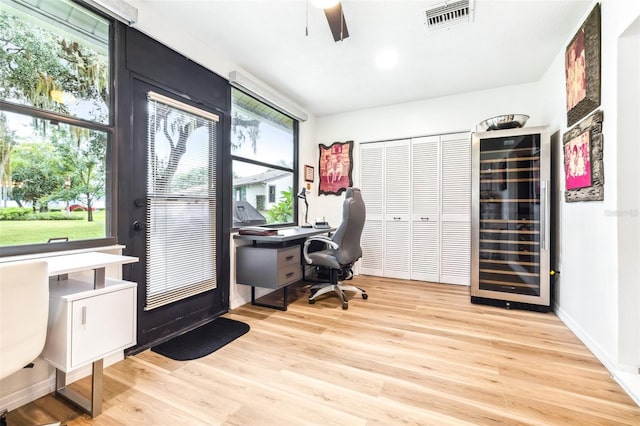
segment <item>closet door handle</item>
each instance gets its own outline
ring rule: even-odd
[[[87,319],[87,307],[85,306],[83,306],[81,312],[81,325],[86,325]]]

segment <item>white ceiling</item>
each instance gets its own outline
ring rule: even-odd
[[[507,1],[475,0],[475,22],[435,32],[427,30],[423,18],[423,9],[442,1],[432,0],[415,1],[393,0],[382,1],[364,0],[342,0],[343,8],[350,36],[342,42],[334,42],[322,10],[308,5],[308,36],[305,35],[308,3],[304,0],[279,1],[271,0],[146,0],[155,4],[157,14],[165,16],[191,36],[214,45],[232,61],[305,109],[318,116],[504,86],[538,81],[561,49],[566,45],[592,4],[592,0],[511,0]],[[375,64],[376,56],[381,49],[396,49],[400,60],[394,69],[379,70]]]

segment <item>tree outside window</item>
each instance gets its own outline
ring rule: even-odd
[[[67,0],[46,3],[47,11],[41,13],[37,5],[25,12],[21,3],[13,0],[4,0],[0,14],[0,247],[48,242],[50,238],[67,238],[71,240],[106,238],[108,216],[105,210],[109,190],[106,186],[107,166],[106,162],[110,127],[109,21],[91,13],[75,3]],[[54,28],[47,22],[52,16],[62,23]],[[85,127],[76,118],[95,123]]]
[[[232,194],[242,194],[243,198],[234,197],[233,214],[233,228],[250,225],[263,224],[293,224],[294,201],[291,194],[296,174],[294,156],[296,139],[295,134],[297,130],[294,119],[236,89],[232,89],[231,153],[233,174]]]

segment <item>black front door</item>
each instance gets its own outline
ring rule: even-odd
[[[123,139],[119,153],[119,207],[119,241],[126,245],[125,253],[138,257],[140,261],[124,270],[125,278],[138,283],[137,318],[137,346],[128,352],[137,352],[218,316],[228,310],[229,283],[223,270],[224,241],[221,220],[222,168],[223,114],[201,104],[196,104],[151,84],[134,78],[130,83],[132,105],[130,135]]]

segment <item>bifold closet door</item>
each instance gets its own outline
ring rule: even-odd
[[[412,139],[411,144],[411,189],[412,203],[411,226],[411,279],[438,282],[440,278],[440,214],[439,210],[440,188],[440,138],[435,136]]]
[[[470,285],[471,249],[471,139],[468,133],[441,136],[441,155],[442,159],[441,178],[441,249],[440,282],[453,284]]]
[[[361,240],[363,254],[359,263],[360,273],[368,275],[384,276],[383,262],[384,256],[384,212],[383,208],[384,198],[384,143],[360,144],[360,187],[366,209],[366,218]]]
[[[384,149],[384,247],[384,277],[408,279],[411,277],[410,272],[410,258],[409,254],[411,245],[410,218],[411,190],[410,161],[411,149],[409,140],[385,142]]]

